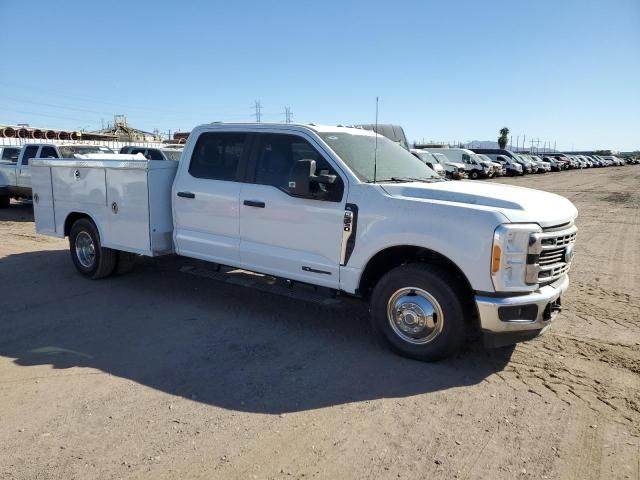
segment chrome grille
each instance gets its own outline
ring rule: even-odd
[[[566,274],[570,269],[571,257],[567,260],[567,256],[572,257],[572,248],[576,240],[577,228],[571,224],[561,230],[551,228],[540,233],[534,234],[531,239],[527,264],[527,270],[526,277],[527,283],[545,285],[551,283]]]

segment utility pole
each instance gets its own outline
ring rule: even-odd
[[[510,136],[509,147],[512,148],[513,148],[512,135]]]
[[[285,117],[285,123],[292,123],[293,112],[292,112],[290,107],[286,106],[285,109],[284,115]]]
[[[262,110],[262,106],[260,101],[256,100],[255,103],[254,108],[255,106],[255,114],[256,122],[259,123],[261,122]]]
[[[526,150],[525,149],[526,137],[526,135],[523,136],[522,151]]]

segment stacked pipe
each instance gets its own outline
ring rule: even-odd
[[[14,138],[16,134],[16,133],[15,129],[11,127],[4,127],[1,131],[2,137],[9,138]]]
[[[0,127],[0,137],[7,138],[30,139],[59,140],[80,140],[82,136],[82,133],[77,131],[64,131],[46,130],[21,127],[16,127],[7,126],[3,127]]]

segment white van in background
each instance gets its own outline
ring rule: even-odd
[[[495,161],[487,155],[483,154],[477,154],[483,161],[487,162],[493,166],[494,174],[494,176],[505,176],[507,172],[507,171],[503,164],[499,162]]]
[[[441,153],[433,152],[428,151],[430,150],[425,150],[433,155],[443,167],[445,169],[446,175],[449,178],[458,180],[467,178],[467,175],[465,165],[461,163],[450,161],[446,156]]]
[[[444,178],[446,176],[446,172],[443,166],[441,165],[436,157],[428,151],[420,149],[411,149],[410,151],[414,156],[418,158],[422,161],[439,175],[439,176]]]
[[[440,153],[446,156],[449,161],[463,164],[468,176],[473,179],[484,178],[489,178],[493,176],[494,170],[490,162],[485,161],[477,154],[470,150],[458,148],[429,148],[428,151],[432,153]]]

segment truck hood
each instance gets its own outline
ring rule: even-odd
[[[453,166],[454,166],[461,169],[465,169],[465,164],[457,162],[447,161],[447,164]]]
[[[515,223],[532,222],[544,227],[554,226],[572,221],[577,217],[577,208],[567,199],[558,195],[538,190],[508,185],[484,182],[458,181],[427,183],[382,184],[383,189],[390,195],[397,198],[421,200],[430,200],[481,206],[490,208],[500,212],[510,221]]]

